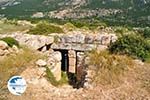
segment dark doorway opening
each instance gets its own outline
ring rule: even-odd
[[[62,57],[61,64],[61,70],[65,72],[68,72],[69,64],[68,50],[55,50],[53,51],[57,51],[61,52]]]
[[[73,86],[73,88],[77,88],[78,89],[83,87],[84,85],[85,79],[85,74],[86,76],[85,72],[85,68],[84,65],[81,64],[81,65],[78,64],[78,60],[79,60],[77,56],[77,52],[81,52],[80,51],[76,51],[76,73],[70,73],[69,70],[69,59],[68,50],[58,49],[54,49],[54,51],[58,51],[61,52],[62,57],[61,64],[61,69],[64,73],[65,71],[67,75],[69,80],[68,81],[71,86]]]

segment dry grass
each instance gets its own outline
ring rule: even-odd
[[[97,51],[93,51],[89,54],[90,60],[90,64],[95,68],[93,69],[96,74],[93,77],[93,83],[101,87],[105,91],[107,96],[111,98],[117,98],[120,100],[133,100],[131,99],[138,100],[148,100],[150,99],[150,63],[145,63],[141,64],[140,62],[137,62],[130,58],[126,56],[118,55],[114,55],[110,54],[106,51],[99,52]],[[149,99],[147,99],[148,97]]]
[[[150,64],[148,63],[143,66],[140,66],[135,69],[136,75],[137,73],[137,78],[136,79],[140,81],[140,85],[142,89],[143,87],[150,95]]]
[[[10,55],[1,60],[0,61],[0,96],[3,91],[4,93],[4,89],[6,89],[6,85],[9,78],[14,75],[19,75],[19,73],[20,73],[27,67],[34,65],[34,62],[38,59],[42,57],[42,56],[27,48],[23,48],[23,51],[18,53],[19,54],[16,54]]]
[[[9,23],[5,23],[2,21],[0,21],[0,34],[7,33],[17,32],[20,31],[21,32],[29,29],[31,27],[28,25],[24,25],[26,26],[13,24]]]
[[[94,75],[93,80],[95,83],[99,84],[99,83],[103,85],[109,85],[107,84],[116,85],[118,82],[119,84],[122,80],[122,77],[129,68],[132,67],[133,63],[132,64],[131,58],[124,56],[115,55],[111,55],[106,51],[99,52],[94,50],[89,54],[90,60],[90,64],[93,65],[96,74]]]

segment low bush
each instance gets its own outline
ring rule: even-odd
[[[138,58],[144,61],[145,59],[146,58],[147,58],[150,52],[150,46],[149,42],[139,35],[133,34],[127,34],[129,35],[124,35],[121,37],[115,42],[111,44],[110,43],[109,50],[111,53],[120,54],[126,54],[133,57],[134,58]]]
[[[61,80],[57,81],[54,76],[50,69],[47,67],[46,70],[46,76],[48,80],[52,85],[56,86],[60,86],[64,84],[68,84],[68,78],[66,73],[65,72],[61,72]]]
[[[69,31],[74,31],[72,30],[76,29],[76,25],[75,27],[72,23],[68,22],[69,23],[64,24],[64,28],[68,30]]]
[[[51,33],[64,33],[62,29],[63,28],[61,28],[58,26],[52,25],[46,22],[40,22],[42,23],[38,23],[36,27],[31,28],[28,33],[30,34],[41,35],[47,35]]]
[[[11,48],[13,45],[17,45],[15,46],[19,47],[19,42],[13,38],[9,37],[4,37],[6,38],[1,38],[0,40],[5,41]]]
[[[141,32],[143,37],[146,38],[150,38],[150,28],[146,28]]]

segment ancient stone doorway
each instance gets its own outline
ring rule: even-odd
[[[62,71],[67,73],[69,81],[69,84],[73,86],[75,88],[80,88],[84,86],[85,78],[85,68],[83,64],[84,56],[84,52],[82,51],[68,50],[58,49],[53,51],[57,51],[61,52],[61,58],[62,56],[61,63],[61,69]]]
[[[61,52],[62,59],[61,60],[61,70],[65,72],[68,72],[69,64],[68,50],[54,50],[57,51]]]

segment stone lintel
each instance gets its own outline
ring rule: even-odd
[[[51,46],[52,49],[62,49],[69,50],[82,51],[89,51],[95,48],[97,48],[97,45],[95,44],[82,44],[68,43],[57,43],[59,44],[53,43]]]

